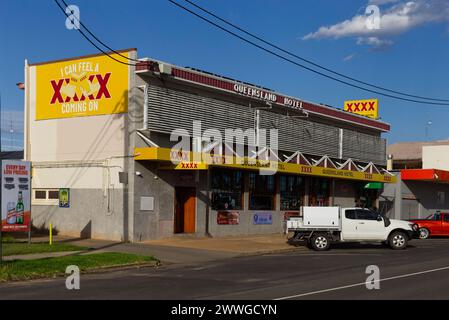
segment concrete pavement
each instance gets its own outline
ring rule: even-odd
[[[273,235],[221,238],[200,238],[178,237],[170,239],[148,241],[140,243],[121,243],[107,242],[95,240],[77,240],[69,243],[77,245],[90,247],[99,252],[106,252],[111,251],[132,253],[146,255],[152,255],[158,259],[163,263],[190,264],[227,259],[240,256],[249,255],[256,255],[277,252],[285,252],[299,249],[288,244],[286,236],[281,234],[275,234]]]
[[[165,264],[192,264],[225,259],[241,256],[256,255],[279,252],[287,252],[298,249],[288,244],[286,235],[280,234],[274,234],[270,235],[266,235],[239,237],[219,238],[196,238],[185,236],[181,236],[170,239],[148,241],[140,243],[124,243],[104,240],[86,239],[82,239],[59,236],[54,238],[54,242],[63,242],[90,248],[89,253],[112,252],[132,253],[143,255],[150,255],[155,257]],[[19,259],[43,258],[56,256],[67,255],[67,253],[45,253],[41,254],[9,257],[10,260]],[[36,237],[31,240],[34,242],[44,242],[48,241],[48,237]]]

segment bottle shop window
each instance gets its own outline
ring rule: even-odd
[[[59,201],[59,190],[57,189],[35,189],[33,190],[32,203],[34,205],[58,205]]]

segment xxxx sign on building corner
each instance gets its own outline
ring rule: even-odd
[[[36,65],[36,120],[65,118],[123,113],[127,112],[128,104],[129,72],[129,66],[118,62],[105,55],[98,55],[75,60],[68,60]],[[110,54],[111,57],[121,61],[127,60],[117,54]],[[120,52],[123,56],[128,57],[129,52]]]
[[[379,104],[378,99],[369,99],[367,100],[355,100],[345,101],[344,104],[344,110],[348,112],[353,113],[364,116],[374,119],[378,119],[379,117]]]

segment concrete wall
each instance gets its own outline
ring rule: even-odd
[[[60,208],[56,205],[33,205],[32,212],[33,226],[40,229],[48,229],[51,222],[58,235],[59,234],[76,237],[103,239],[119,241],[123,241],[123,216],[122,212],[123,204],[122,190],[111,191],[106,198],[101,190],[97,189],[75,189],[71,188],[70,193],[71,203],[69,208]]]
[[[402,213],[403,218],[408,218],[409,215],[412,218],[424,218],[438,210],[449,210],[449,185],[445,184],[415,181],[403,181],[402,192],[403,196]],[[407,207],[416,208],[417,212],[415,213],[411,212]],[[412,199],[414,196],[416,200]]]
[[[135,170],[141,172],[141,176],[135,178],[134,203],[134,241],[140,241],[150,239],[170,238],[174,236],[174,216],[175,194],[175,187],[196,187],[196,236],[205,236],[207,198],[206,185],[207,177],[206,172],[194,171],[179,171],[159,169],[159,164],[155,162],[135,162]],[[140,211],[140,205],[141,197],[154,197],[154,210],[150,211]]]
[[[385,183],[383,190],[379,199],[379,207],[380,211],[388,217],[394,219],[401,219],[401,213],[402,203],[401,190],[402,182],[400,178],[400,173],[395,173],[397,180],[395,184]]]
[[[400,174],[397,174],[398,182],[395,184],[385,184],[384,190],[380,199],[388,199],[392,201],[392,206],[387,215],[392,218],[408,220],[424,218],[438,210],[444,211],[449,210],[449,185],[441,183],[437,183],[418,181],[402,181],[400,178]]]
[[[449,170],[449,145],[437,145],[433,146],[422,146],[422,155],[423,169],[432,169]]]

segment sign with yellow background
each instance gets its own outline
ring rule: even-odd
[[[379,118],[379,112],[378,99],[371,99],[367,100],[357,100],[345,101],[344,106],[344,110],[353,113],[368,117],[370,118],[377,119]]]
[[[128,107],[128,98],[129,76],[128,66],[117,62],[105,55],[82,58],[81,59],[56,62],[36,66],[36,120],[64,118],[125,113]],[[116,54],[110,55],[123,62],[124,58]],[[129,52],[123,52],[122,55],[128,57]]]

